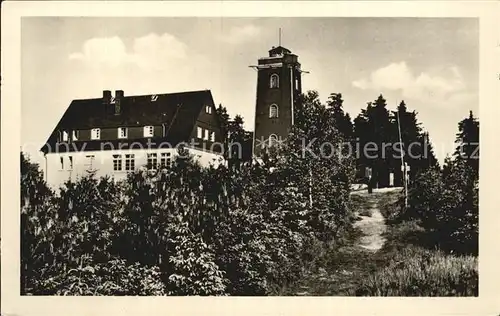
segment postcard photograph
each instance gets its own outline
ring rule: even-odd
[[[20,148],[18,166],[19,183],[10,188],[19,192],[18,235],[19,296],[24,297],[89,296],[372,297],[479,297],[479,207],[480,143],[484,138],[480,123],[480,19],[476,17],[279,16],[269,17],[203,16],[60,16],[23,16],[20,20]]]

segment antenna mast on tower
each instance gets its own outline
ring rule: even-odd
[[[279,28],[279,46],[281,46],[281,28]]]

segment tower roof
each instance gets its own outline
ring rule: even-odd
[[[272,57],[279,55],[291,54],[291,51],[288,49],[282,46],[277,46],[279,47],[272,47],[271,51],[270,49],[269,52],[269,56]]]

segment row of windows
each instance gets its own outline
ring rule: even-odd
[[[128,127],[118,127],[117,130],[117,137],[120,139],[124,139],[128,138]],[[154,126],[143,126],[143,137],[154,137]],[[91,130],[91,140],[101,140],[101,128],[95,128]],[[77,141],[79,137],[79,131],[71,131],[71,141]],[[63,130],[61,140],[66,143],[69,139],[69,135],[68,131],[64,131]]]
[[[114,154],[113,157],[113,171],[133,171],[135,168],[135,154]],[[155,153],[148,153],[147,156],[147,166],[146,164],[148,170],[155,170],[159,167],[170,167],[172,163],[171,153],[169,152],[159,154]],[[86,160],[84,164],[86,170],[93,170],[94,166],[95,156],[93,155],[87,155],[85,158]],[[73,156],[69,156],[68,163],[69,163],[65,169],[64,158],[60,156],[60,169],[63,170],[73,170]]]
[[[197,138],[200,139],[209,140],[213,142],[215,141],[215,132],[211,132],[210,130],[199,127],[197,127]]]

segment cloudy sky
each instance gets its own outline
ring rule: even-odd
[[[259,57],[265,56],[270,48],[278,44],[278,28],[282,28],[282,44],[298,55],[303,69],[311,72],[303,76],[303,89],[317,90],[324,101],[331,92],[341,92],[344,98],[346,111],[354,118],[366,104],[382,93],[387,100],[389,109],[394,109],[403,99],[411,110],[416,110],[425,130],[429,131],[440,161],[452,150],[458,122],[472,110],[478,115],[478,23],[477,19],[439,18],[432,19],[410,18],[127,18],[30,17],[22,20],[22,143],[31,144],[28,151],[33,153],[40,147],[57,123],[72,99],[101,97],[103,90],[123,89],[126,95],[161,93],[203,89],[211,89],[216,103],[222,103],[232,113],[244,116],[248,129],[253,130],[256,80],[256,72],[247,66],[256,64]]]

